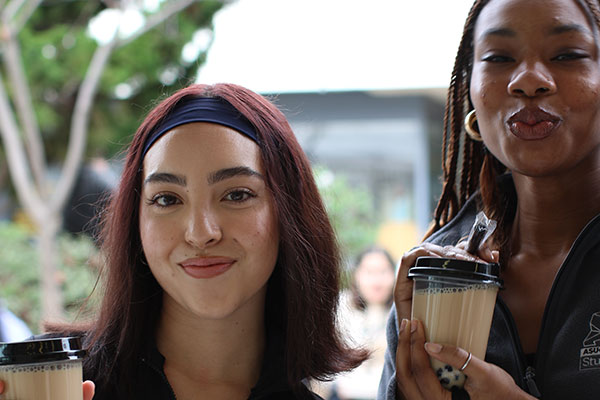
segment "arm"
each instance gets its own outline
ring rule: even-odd
[[[395,307],[393,304],[387,323],[386,333],[387,341],[383,371],[378,390],[377,400],[392,400],[396,399],[395,357],[398,337],[398,331],[397,316]]]

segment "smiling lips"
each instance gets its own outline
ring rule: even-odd
[[[215,277],[224,273],[235,263],[235,260],[227,257],[204,257],[198,258],[188,259],[181,263],[179,265],[183,268],[184,272],[193,278],[198,279],[207,279]]]
[[[559,117],[549,113],[539,108],[524,108],[513,114],[507,121],[510,131],[519,138],[525,140],[538,140],[543,139],[551,135],[555,128],[560,124],[561,120]]]

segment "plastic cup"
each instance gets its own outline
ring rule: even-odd
[[[4,393],[0,396],[2,400],[83,400],[82,379],[82,360],[86,353],[82,349],[80,339],[75,337],[59,338],[7,343],[0,343],[0,380],[4,381],[5,387]]]
[[[420,320],[424,326],[425,336],[427,341],[461,347],[476,357],[484,359],[498,290],[502,285],[499,275],[499,265],[495,263],[486,263],[435,257],[420,257],[407,275],[413,279],[412,318]],[[449,390],[463,387],[466,377],[461,371],[430,357],[431,365],[438,377],[442,386]]]

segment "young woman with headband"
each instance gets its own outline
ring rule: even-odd
[[[175,93],[152,110],[141,125],[129,146],[121,181],[103,217],[102,249],[107,261],[103,273],[105,289],[97,320],[83,330],[84,340],[89,354],[84,362],[84,378],[95,382],[95,400],[136,399],[318,399],[303,382],[322,378],[354,368],[366,358],[365,351],[348,347],[335,327],[340,259],[336,240],[306,158],[283,114],[265,98],[232,83],[212,85],[193,85]]]

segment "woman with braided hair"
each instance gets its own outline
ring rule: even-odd
[[[447,99],[443,151],[443,189],[426,242],[403,255],[396,282],[394,308],[388,326],[388,352],[379,391],[378,399],[582,399],[600,399],[600,190],[600,6],[597,0],[476,0],[469,13],[455,63]],[[444,344],[427,343],[421,322],[411,320],[412,282],[406,274],[418,257],[428,255],[499,262],[505,289],[498,294],[485,360],[472,357],[463,349]],[[467,253],[463,242],[480,210],[499,223],[497,230],[475,255]],[[468,377],[463,390],[445,391],[428,363],[430,356],[465,372]]]

